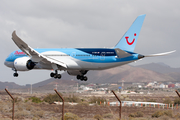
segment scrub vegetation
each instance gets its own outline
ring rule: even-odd
[[[64,115],[65,120],[86,120],[87,118],[90,120],[118,120],[119,114],[119,107],[115,105],[116,106],[110,106],[108,105],[108,101],[117,101],[113,97],[107,98],[100,96],[80,96],[72,94],[61,94],[65,100],[65,117]],[[45,94],[47,95],[43,95],[39,96],[38,95],[28,96],[16,96],[15,103],[15,119],[22,119],[43,120],[57,120],[61,118],[62,107],[61,105],[51,104],[55,101],[61,101],[57,95],[58,94]],[[157,108],[157,106],[149,108],[144,106],[140,107],[133,106],[129,107],[127,106],[123,106],[122,109],[122,120],[147,120],[151,119],[158,120],[167,120],[180,119],[179,109],[176,109],[176,106],[174,106],[174,109],[167,109]],[[178,105],[180,104],[180,99],[176,97],[175,98],[171,97],[157,98],[159,97],[140,97],[134,96],[122,95],[120,98],[125,100],[130,99],[128,100],[141,101],[154,101],[163,102],[167,104],[171,104]],[[12,115],[12,100],[8,98],[10,96],[6,95],[1,95],[0,98],[4,98],[5,96],[5,99],[0,99],[0,119],[3,120],[10,120]],[[72,105],[72,103],[76,103],[76,105]]]

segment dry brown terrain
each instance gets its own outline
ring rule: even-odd
[[[14,97],[18,97],[19,100],[15,103],[15,118],[19,120],[19,119],[32,120],[30,119],[37,120],[57,120],[62,116],[61,114],[62,110],[61,105],[49,104],[45,102],[39,103],[35,103],[31,102],[28,98],[35,95],[23,94],[13,94]],[[107,120],[117,120],[119,116],[119,106],[98,105],[90,106],[88,104],[87,99],[88,99],[93,96],[89,94],[86,95],[76,94],[75,95],[85,99],[86,102],[82,102],[77,105],[73,105],[73,106],[66,103],[65,104],[65,115],[69,115],[74,117],[74,118],[78,116],[77,120],[78,119],[85,120],[93,120],[99,115],[102,119]],[[179,111],[180,113],[180,108],[178,109],[173,109],[169,108],[164,109],[162,108],[146,107],[129,107],[125,106],[127,107],[122,107],[122,116],[123,120],[129,120],[130,118],[129,115],[139,112],[144,116],[142,117],[134,117],[130,119],[141,119],[141,120],[156,119],[164,120],[169,119],[178,119],[180,118]],[[146,101],[153,100],[157,102],[161,102],[161,103],[167,99],[171,100],[172,101],[176,98],[177,98],[176,94],[168,94],[170,93],[164,95],[167,95],[165,96],[161,94],[147,95],[122,95],[118,94],[119,97],[123,100],[144,101]],[[3,120],[10,120],[10,119],[12,115],[12,103],[10,98],[5,92],[0,94],[0,119]],[[157,118],[152,118],[151,116],[157,111],[167,111],[168,109],[170,114]],[[111,95],[96,95],[105,97],[109,101],[117,101],[115,97],[114,98],[111,93]],[[45,94],[36,94],[37,98],[38,97],[42,99],[43,98]]]

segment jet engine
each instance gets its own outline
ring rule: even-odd
[[[27,57],[23,57],[21,58],[17,58],[14,62],[14,66],[17,71],[28,71],[32,69],[33,69],[36,64],[33,62],[31,61],[33,60],[29,60],[31,59]]]

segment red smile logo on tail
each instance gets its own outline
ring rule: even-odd
[[[135,37],[132,42],[129,42],[128,39],[130,37],[126,36],[125,38],[128,44],[128,45],[132,45],[134,43],[135,39]],[[134,33],[134,36],[136,36],[136,33]]]

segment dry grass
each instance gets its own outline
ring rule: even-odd
[[[22,100],[15,102],[15,118],[18,119],[26,119],[37,120],[41,119],[46,120],[56,120],[60,118],[62,109],[61,110],[61,105],[52,105],[45,103],[47,102],[37,103],[32,103],[31,101],[27,101],[23,102]],[[116,106],[103,106],[97,105],[93,106],[89,106],[88,100],[84,100],[84,102],[82,102],[75,106],[72,106],[66,103],[65,108],[65,110],[66,116],[68,112],[71,112],[71,116],[73,115],[78,117],[78,119],[83,120],[92,120],[95,115],[97,114],[101,115],[101,118],[105,120],[118,120],[119,114],[118,116],[118,112],[119,108]],[[135,107],[123,107],[122,110],[122,120],[165,120],[170,119],[168,120],[175,119],[180,119],[180,115],[176,110],[164,112],[160,117],[156,118],[152,118],[151,115],[156,111],[161,109],[153,108],[149,108],[141,107],[143,108]],[[0,101],[0,120],[9,120],[11,119],[12,111],[12,102],[7,100],[8,101]],[[131,113],[135,114],[138,111],[142,111],[144,116],[144,117],[139,116],[138,119],[136,115],[133,119],[127,116]],[[150,99],[154,99],[153,97],[151,98],[142,97],[140,98],[137,97],[136,100],[140,100],[140,99],[145,101]],[[123,99],[136,99],[132,97],[131,96],[123,95]],[[158,101],[158,98],[154,100]],[[9,117],[10,118],[5,118],[5,117]]]
[[[22,119],[29,116],[29,113],[25,111],[17,111],[19,112],[15,112],[15,118],[18,119]]]

